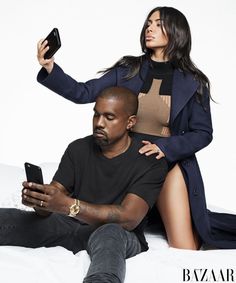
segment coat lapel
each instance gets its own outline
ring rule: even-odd
[[[172,96],[171,109],[170,124],[172,125],[177,116],[190,99],[194,94],[198,88],[199,84],[197,81],[193,80],[193,76],[189,74],[184,74],[183,72],[176,69],[174,72],[173,81]]]

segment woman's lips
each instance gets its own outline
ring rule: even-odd
[[[154,39],[154,37],[152,36],[146,36],[145,39],[146,41],[150,41]]]

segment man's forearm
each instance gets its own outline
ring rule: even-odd
[[[148,204],[142,198],[135,194],[129,193],[124,198],[121,204],[106,204],[108,205],[93,204],[82,201],[80,202],[78,215],[74,214],[76,218],[86,223],[100,226],[101,225],[107,223],[117,223],[127,230],[133,230],[142,220],[146,214],[149,208]],[[66,215],[73,214],[71,210],[73,205],[75,205],[75,199],[70,197],[66,189],[58,182],[53,182],[49,185],[42,185],[29,182],[23,182],[22,201],[24,204],[28,204],[41,214],[40,211],[45,210],[45,216],[48,212],[61,213]],[[37,188],[40,192],[36,191]]]
[[[98,225],[98,226],[107,223],[117,223],[121,225],[125,229],[130,231],[136,228],[136,227],[142,220],[148,211],[149,207],[145,201],[139,197],[133,194],[128,194],[124,199],[120,205],[115,205],[113,204],[109,205],[105,205],[93,204],[82,201],[80,201],[80,210],[76,217],[79,220],[89,224]],[[76,201],[72,199],[71,205]]]
[[[125,209],[120,205],[101,205],[91,204],[86,202],[80,201],[80,211],[76,217],[78,219],[86,223],[90,224],[101,225],[107,223],[117,223],[121,224],[122,227],[128,230],[132,230],[135,228],[131,223],[130,219],[126,216]]]

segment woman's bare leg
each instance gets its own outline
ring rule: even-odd
[[[191,218],[189,202],[188,194],[187,189],[183,175],[180,168],[178,164],[176,164],[173,169],[169,172],[165,181],[161,192],[158,198],[157,203],[157,207],[165,227],[169,244],[171,247],[183,249],[190,249],[195,250],[199,248],[199,243],[197,235],[193,229]]]

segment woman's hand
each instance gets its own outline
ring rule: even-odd
[[[147,156],[154,154],[158,154],[156,156],[156,159],[160,159],[164,157],[165,157],[165,155],[156,144],[152,144],[151,142],[143,140],[142,142],[144,145],[144,146],[140,148],[139,153],[141,154],[145,154]]]
[[[42,42],[45,40],[43,39],[42,39],[38,42],[37,47],[37,58],[40,65],[46,69],[49,74],[50,74],[53,68],[54,64],[54,59],[53,57],[49,59],[44,59],[44,56],[47,51],[48,51],[49,47],[50,46],[47,46],[48,41]]]

